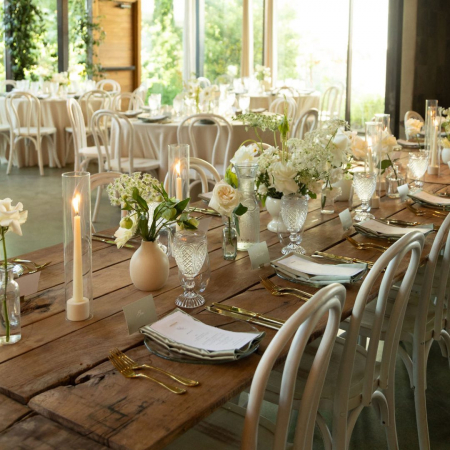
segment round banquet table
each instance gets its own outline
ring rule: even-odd
[[[296,119],[298,119],[303,113],[312,108],[319,108],[320,100],[320,92],[313,92],[308,94],[301,94],[297,96],[292,97],[297,103]],[[254,95],[250,95],[250,109],[256,109],[263,108],[269,110],[271,103],[279,96],[268,93],[266,94]]]
[[[168,145],[177,143],[177,132],[179,121],[175,121],[168,123],[144,123],[138,119],[132,120],[134,137],[134,150],[133,154],[135,158],[144,158],[160,160],[159,179],[163,180],[168,171]],[[212,163],[212,151],[217,132],[216,125],[204,125],[196,124],[194,128],[194,136],[196,140],[198,151],[197,157]],[[241,122],[230,121],[233,131],[229,155],[230,159],[242,143],[248,139],[256,139],[254,131],[245,127]],[[126,133],[119,137],[117,125],[113,121],[111,129],[111,152],[116,156],[119,151],[122,156],[128,156],[124,152],[123,140],[129,139]],[[216,152],[216,159],[215,164],[223,167],[224,163],[226,147],[226,129],[221,135]],[[269,131],[259,132],[263,142],[273,145],[274,141],[273,133]],[[190,143],[187,139],[187,125],[182,134],[185,143]]]

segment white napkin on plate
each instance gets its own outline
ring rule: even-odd
[[[434,224],[425,224],[420,226],[412,227],[403,227],[390,225],[382,223],[372,219],[370,219],[354,225],[355,230],[367,236],[378,238],[381,237],[387,238],[398,239],[407,234],[414,231],[418,231],[426,235],[434,229]]]

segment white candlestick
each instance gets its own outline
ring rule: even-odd
[[[176,197],[179,201],[183,200],[182,197],[182,180],[180,176],[177,176],[176,181]]]

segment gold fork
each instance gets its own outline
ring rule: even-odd
[[[447,216],[447,213],[440,211],[430,209],[429,211],[418,208],[417,209],[415,208],[411,205],[407,203],[406,205],[407,209],[415,214],[415,215],[420,216],[425,216],[426,214],[430,214],[433,216],[437,217],[442,218]]]
[[[348,236],[346,236],[346,240],[352,245],[358,249],[364,250],[371,249],[377,250],[381,252],[385,252],[388,248],[378,244],[370,243],[361,243]]]
[[[130,358],[125,354],[116,348],[110,351],[110,355],[114,358],[121,360],[128,368],[133,369],[150,369],[155,370],[168,376],[174,380],[184,385],[192,387],[194,386],[198,386],[200,382],[193,380],[171,373],[160,368],[145,364],[140,364]]]
[[[36,265],[35,263],[35,269],[32,270],[28,272],[28,274],[32,274],[37,272],[41,270],[51,264],[51,261],[50,261],[40,265]]]
[[[264,278],[260,277],[262,282],[267,284],[271,289],[274,289],[282,291],[289,290],[300,293],[300,294],[310,298],[314,296],[311,294],[305,291],[303,291],[297,288],[291,287],[283,287],[275,284],[272,280],[268,278]]]
[[[184,394],[187,390],[170,385],[164,383],[158,380],[147,375],[141,373],[137,373],[133,370],[124,365],[119,359],[114,358],[110,355],[111,356],[107,356],[113,365],[124,377],[129,378],[136,378],[140,377],[148,379],[154,382],[175,394]]]
[[[294,296],[304,301],[308,301],[310,297],[308,297],[304,295],[297,294],[296,292],[303,292],[293,288],[284,288],[277,286],[274,288],[269,284],[266,283],[267,279],[262,279],[261,277],[261,282],[265,288],[267,290],[273,295],[275,296],[290,295]]]

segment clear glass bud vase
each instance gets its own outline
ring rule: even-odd
[[[0,266],[0,303],[1,307],[0,316],[0,346],[17,343],[21,338],[20,302],[19,287],[14,279],[13,266],[9,264],[6,272],[4,266]]]
[[[254,243],[259,243],[260,221],[260,210],[255,191],[255,180],[258,167],[258,163],[247,162],[236,164],[235,167],[238,179],[238,189],[241,195],[241,204],[248,208],[247,212],[241,216],[236,218],[239,222],[239,231],[237,241],[237,251],[247,251]]]
[[[233,219],[229,221],[227,217],[224,220],[225,225],[223,229],[223,237],[222,242],[223,258],[226,260],[235,260],[237,255],[237,233],[235,228]]]

